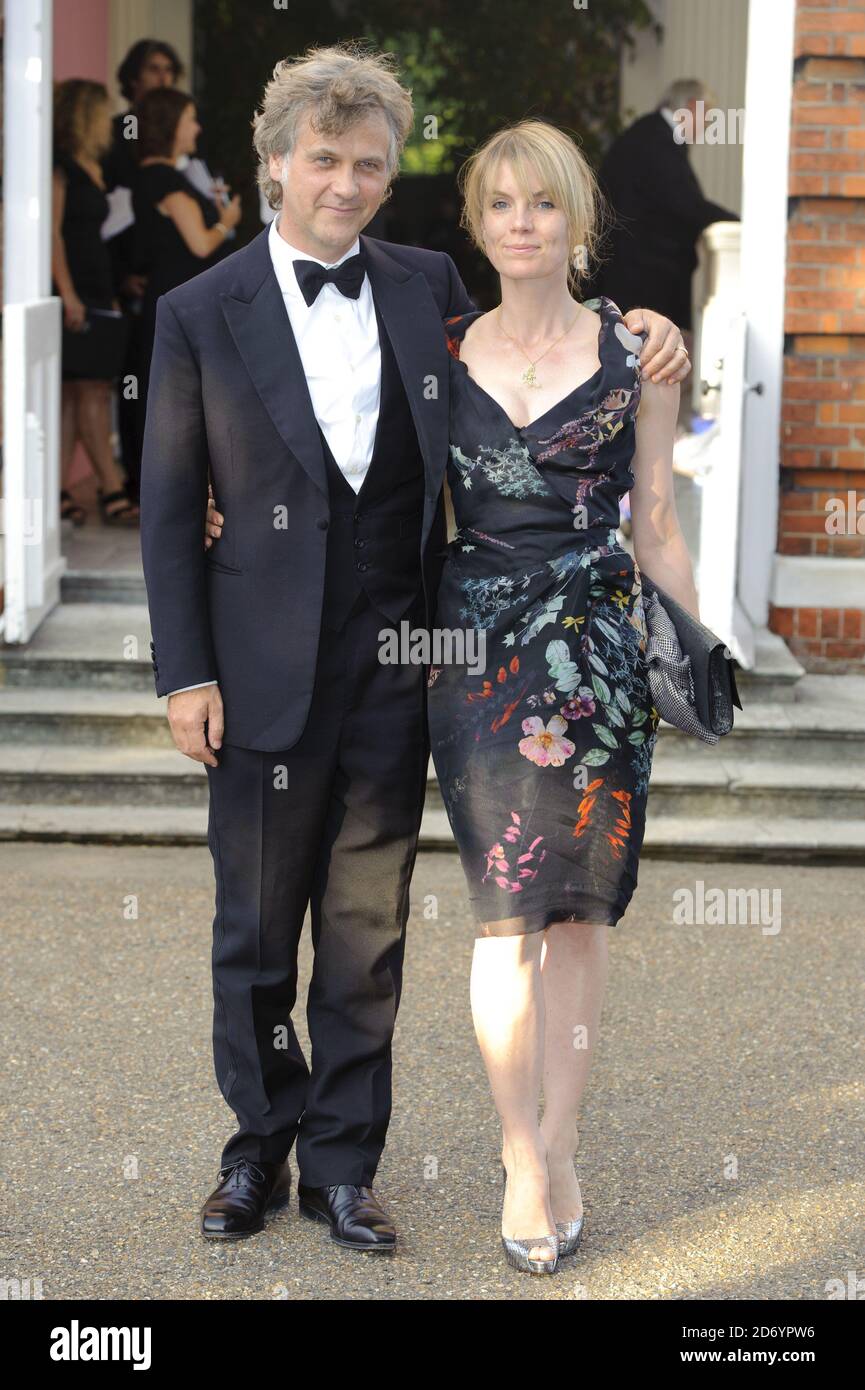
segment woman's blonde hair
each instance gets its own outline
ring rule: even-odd
[[[604,203],[597,181],[584,155],[569,136],[549,123],[539,119],[525,119],[494,134],[474,152],[459,171],[459,186],[464,198],[461,223],[479,249],[484,253],[483,214],[498,169],[503,160],[508,163],[519,186],[528,198],[541,187],[565,215],[570,248],[569,277],[572,289],[588,274],[596,251]]]
[[[385,116],[390,132],[388,176],[391,181],[398,172],[400,157],[414,121],[411,93],[393,76],[396,60],[393,54],[371,53],[360,45],[347,43],[328,47],[310,48],[302,57],[280,61],[265,88],[261,105],[253,119],[253,142],[258,158],[257,182],[271,208],[282,207],[282,186],[270,176],[269,156],[290,153],[294,148],[302,118],[308,114],[315,130],[326,135],[339,135],[376,110]]]
[[[111,104],[107,88],[103,84],[87,79],[72,78],[53,84],[53,141],[55,153],[62,153],[74,158],[83,152],[93,125],[101,108]]]

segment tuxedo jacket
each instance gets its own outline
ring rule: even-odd
[[[247,246],[159,299],[147,402],[141,481],[141,544],[152,631],[152,654],[157,694],[217,679],[226,703],[226,742],[265,751],[291,748],[304,731],[313,687],[322,615],[330,504],[323,445],[297,347],[270,256],[267,227]],[[442,319],[475,308],[448,254],[361,237],[374,301],[395,355],[424,461],[424,506],[418,559],[429,614],[446,539],[442,490],[448,451],[448,358]],[[226,522],[219,545],[206,552],[203,544],[209,473]]]
[[[671,126],[658,110],[638,119],[614,141],[599,169],[599,181],[617,219],[602,249],[603,261],[592,283],[593,290],[611,297],[623,311],[642,304],[667,316],[682,329],[691,327],[691,277],[697,262],[696,243],[702,231],[714,221],[739,220],[736,214],[705,198],[690,163],[688,144],[677,144]]]

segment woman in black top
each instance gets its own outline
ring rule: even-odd
[[[78,343],[70,335],[86,331],[89,310],[116,311],[109,251],[100,234],[108,209],[100,161],[111,140],[110,102],[104,85],[75,78],[58,85],[55,94],[54,162],[52,213],[52,290],[63,302],[64,343],[61,418],[62,478],[66,479],[77,440],[83,443],[98,481],[101,513],[106,524],[137,524],[138,510],[129,498],[111,447],[111,383],[118,373],[116,348],[107,342],[95,354],[91,351],[86,369],[76,363]],[[65,489],[61,494],[61,515],[80,526],[86,514]]]
[[[163,86],[177,86],[184,70],[178,54],[171,45],[160,40],[146,38],[136,41],[128,50],[117,69],[117,84],[129,107],[114,116],[112,124],[112,145],[103,161],[103,172],[108,190],[128,190],[130,202],[137,169],[137,132],[134,108],[147,91]],[[141,380],[140,349],[141,309],[146,280],[134,270],[135,232],[133,220],[109,240],[116,292],[126,320],[128,335],[121,375],[125,379]],[[125,390],[117,396],[117,426],[122,460],[131,494],[137,498],[140,480],[140,453],[138,400],[129,398]]]
[[[223,208],[196,189],[175,165],[181,155],[194,153],[200,128],[192,96],[172,88],[162,87],[147,92],[137,106],[139,165],[133,188],[136,245],[135,269],[148,278],[142,313],[142,370],[145,378],[138,391],[142,439],[150,361],[155,331],[157,298],[215,263],[222,253],[228,231],[238,223],[241,213],[239,195]]]

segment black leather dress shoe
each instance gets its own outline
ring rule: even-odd
[[[310,1220],[320,1221],[329,1225],[332,1240],[345,1248],[371,1252],[394,1251],[396,1244],[395,1228],[369,1187],[344,1184],[320,1187],[310,1187],[298,1184],[299,1208],[301,1215]]]
[[[223,1240],[240,1240],[263,1230],[266,1214],[285,1206],[290,1200],[291,1173],[288,1163],[265,1163],[242,1158],[219,1171],[218,1184],[201,1209],[201,1233],[206,1239]]]

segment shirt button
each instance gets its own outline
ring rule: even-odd
[[[362,562],[363,563],[358,563],[356,567],[358,571],[362,572],[366,571],[369,567],[368,563]]]
[[[366,543],[364,539],[357,538],[354,542],[355,548],[363,548]]]
[[[356,414],[355,419],[356,423],[358,424],[362,422],[362,417],[360,414]]]

